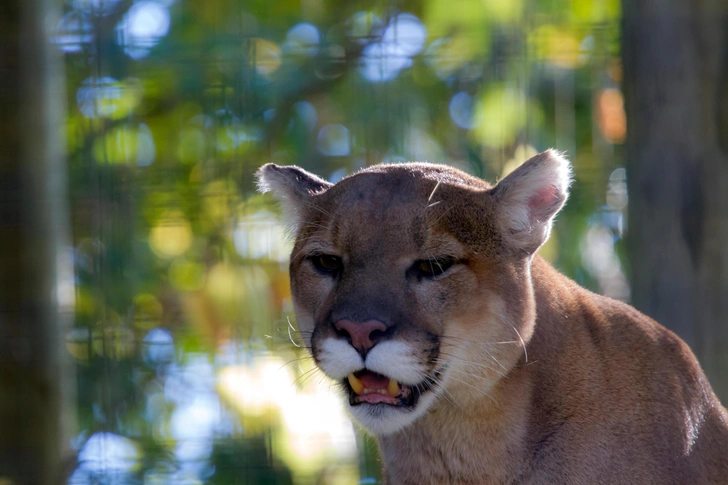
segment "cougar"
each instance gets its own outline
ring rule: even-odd
[[[440,165],[417,163],[371,166],[332,184],[295,166],[264,165],[258,172],[260,191],[273,191],[296,235],[289,268],[296,322],[317,366],[339,385],[347,411],[378,440],[386,484],[728,484],[728,414],[716,397],[690,348],[670,331],[626,304],[592,293],[559,273],[536,253],[549,236],[555,216],[566,201],[571,180],[570,164],[559,152],[549,150],[534,156],[494,186],[456,169]]]

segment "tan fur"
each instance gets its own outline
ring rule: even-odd
[[[423,394],[414,411],[343,404],[378,438],[388,484],[728,484],[728,414],[717,400],[690,349],[677,336],[629,306],[589,292],[562,275],[534,253],[548,236],[553,218],[566,199],[569,180],[568,163],[555,151],[540,153],[495,187],[452,168],[425,164],[380,165],[363,170],[333,186],[297,168],[266,165],[259,172],[262,184],[280,191],[275,195],[291,204],[297,234],[291,261],[291,280],[298,325],[320,368],[339,383],[349,374],[368,365],[408,386],[438,371],[435,391]],[[386,324],[389,334],[361,361],[332,325],[342,318],[362,322],[373,318]],[[455,256],[460,263],[433,280],[412,278],[412,262],[445,255]],[[341,257],[343,270],[334,277],[323,276],[311,265],[311,256],[324,253]]]

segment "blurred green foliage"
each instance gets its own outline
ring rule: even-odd
[[[536,152],[551,146],[564,150],[574,163],[576,180],[570,200],[542,254],[585,286],[626,300],[628,292],[618,257],[627,195],[620,166],[625,123],[620,90],[618,0],[490,0],[373,2],[220,0],[68,0],[51,39],[65,54],[68,115],[66,123],[76,276],[76,329],[67,336],[67,346],[78,366],[79,463],[69,483],[375,483],[379,473],[374,443],[335,418],[318,421],[305,412],[330,405],[328,383],[313,370],[288,323],[293,321],[286,267],[288,244],[270,199],[256,194],[253,173],[263,163],[297,164],[333,181],[371,163],[419,160],[450,164],[494,181]],[[310,419],[312,429],[295,426]],[[283,370],[266,375],[271,365]]]

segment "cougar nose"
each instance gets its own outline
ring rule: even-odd
[[[378,340],[387,329],[385,324],[377,320],[371,320],[361,323],[348,320],[339,320],[334,326],[341,336],[345,336],[349,339],[353,347],[363,354],[370,350],[375,345]]]

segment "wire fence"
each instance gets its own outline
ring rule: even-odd
[[[541,254],[583,285],[622,300],[630,299],[621,259],[627,197],[621,149],[626,123],[622,104],[618,1],[546,1],[378,2],[375,7],[353,2],[293,2],[146,0],[75,0],[67,2],[50,41],[64,52],[68,111],[65,125],[69,162],[76,322],[65,343],[77,367],[78,463],[68,483],[310,484],[380,483],[375,442],[354,427],[339,405],[335,391],[299,346],[286,271],[290,244],[273,201],[256,193],[252,174],[262,163],[297,164],[334,182],[366,165],[416,160],[450,164],[491,180],[499,179],[536,152],[552,146],[565,151],[574,164],[576,177],[571,199]]]

